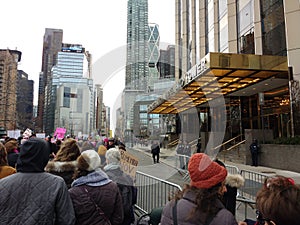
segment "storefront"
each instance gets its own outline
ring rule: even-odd
[[[218,53],[210,53],[202,59],[200,63],[191,68],[173,87],[160,98],[151,104],[148,108],[148,113],[155,114],[176,114],[180,115],[181,127],[187,129],[182,129],[181,132],[193,132],[194,136],[189,139],[195,139],[200,132],[224,132],[225,140],[243,134],[244,129],[272,129],[274,137],[290,136],[291,129],[289,91],[289,81],[287,61],[287,57],[283,56],[256,55],[244,54]]]

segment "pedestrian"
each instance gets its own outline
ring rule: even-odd
[[[134,223],[135,219],[134,214],[134,205],[136,202],[136,198],[137,190],[135,186],[134,188],[134,183],[132,178],[128,175],[122,171],[120,164],[121,157],[120,150],[117,148],[111,148],[106,152],[106,156],[107,164],[104,168],[105,171],[109,178],[117,184],[122,197],[123,210],[124,214],[124,219],[122,223],[122,225],[129,225],[133,223]]]
[[[8,165],[7,154],[5,146],[0,142],[0,179],[10,175],[16,173],[16,169]]]
[[[252,162],[252,166],[253,166],[257,167],[258,165],[258,161],[259,147],[257,139],[253,139],[253,141],[249,147],[251,154]]]
[[[236,201],[238,190],[238,188],[242,187],[244,185],[245,179],[239,174],[234,174],[228,173],[226,178],[225,181],[226,188],[227,190],[223,195],[221,199],[226,209],[229,210],[235,217],[236,209]],[[225,164],[221,161],[217,159],[216,158],[215,162],[222,166],[226,169],[226,168]]]
[[[190,184],[187,184],[183,190],[177,193],[173,199],[167,203],[162,212],[161,224],[166,225],[180,224],[193,225],[204,225],[208,224],[213,225],[238,225],[232,213],[225,208],[220,199],[224,192],[226,192],[225,179],[227,175],[226,169],[210,159],[209,156],[203,153],[196,153],[191,156],[188,166],[188,170],[191,178]]]
[[[100,141],[98,145],[97,143],[98,148],[97,146],[97,151],[100,157],[101,161],[101,165],[104,166],[105,166],[106,162],[105,153],[106,155],[107,149],[105,145],[103,145]]]
[[[185,168],[184,159],[184,145],[182,141],[180,140],[178,144],[176,152],[177,152],[179,160],[179,165],[180,169],[187,169]]]
[[[112,137],[108,139],[107,151],[108,150],[111,148],[114,148],[116,146],[115,139]]]
[[[73,176],[75,171],[77,167],[77,159],[80,155],[80,150],[76,140],[72,138],[67,138],[62,144],[55,157],[52,161],[49,161],[45,168],[45,171],[62,177],[65,181],[67,185],[68,188],[70,188],[73,181]]]
[[[151,150],[152,156],[154,163],[155,165],[155,163],[159,163],[160,151],[160,147],[158,142],[154,142],[151,146]]]
[[[185,164],[185,168],[187,168],[189,160],[191,156],[192,150],[191,151],[191,146],[186,140],[184,143],[184,152]]]
[[[70,196],[68,192],[66,184],[62,178],[46,172],[43,170],[48,163],[50,150],[45,140],[38,138],[30,138],[21,146],[20,153],[17,163],[17,173],[6,177],[0,180],[0,188],[1,192],[0,197],[0,224],[17,224],[30,225],[34,224],[45,225],[57,224],[62,225],[70,225],[75,224],[75,216]]]
[[[300,224],[300,186],[296,184],[293,179],[282,176],[274,176],[276,177],[267,178],[264,183],[264,184],[257,194],[256,200],[257,214],[258,224],[286,225],[294,224],[292,225]]]
[[[5,143],[5,149],[6,147],[7,155],[8,165],[15,168],[16,166],[17,160],[19,155],[18,146],[18,141],[13,139],[11,139]]]
[[[197,148],[196,152],[199,153],[201,153],[201,149],[202,145],[201,142],[201,138],[199,138],[196,146]]]
[[[78,166],[74,175],[75,179],[69,192],[71,196],[76,216],[76,225],[107,224],[105,221],[109,220],[112,225],[121,225],[123,220],[123,213],[122,198],[117,185],[109,179],[106,173],[100,169],[101,161],[98,153],[94,150],[86,150],[77,158]]]

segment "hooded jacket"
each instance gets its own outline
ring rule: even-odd
[[[204,221],[207,216],[208,215],[200,211],[197,211],[193,214],[191,214],[197,205],[192,202],[195,202],[196,197],[195,192],[191,191],[184,192],[183,199],[178,200],[177,207],[177,223],[181,225],[204,225]],[[216,206],[219,210],[212,220],[210,225],[237,225],[236,221],[232,214],[226,209],[224,207],[221,201],[217,200]],[[168,202],[164,208],[162,213],[161,224],[166,225],[173,225],[173,213],[174,199],[173,201]]]
[[[234,215],[235,215],[236,207],[236,199],[238,191],[238,187],[239,188],[243,186],[245,181],[243,177],[239,174],[228,174],[225,181],[227,192],[224,193],[222,200],[223,203],[227,210],[228,209]]]
[[[101,208],[105,215],[110,221],[112,225],[121,225],[123,220],[122,198],[119,192],[117,184],[111,181],[108,177],[105,172],[100,169],[96,169],[85,176],[80,177],[73,182],[69,190],[72,200],[76,216],[76,224],[85,225],[98,224],[101,219],[97,210],[94,204],[91,199]],[[88,190],[88,195],[85,191],[84,188]]]
[[[71,200],[64,180],[60,177],[44,172],[44,168],[48,162],[49,150],[45,141],[38,138],[31,138],[22,145],[19,157],[17,163],[17,173],[4,178],[0,180],[0,188],[1,192],[0,199],[0,224],[8,224],[12,225],[17,224],[29,225],[33,224],[46,225],[56,224],[65,225],[70,225],[75,223],[75,216]]]
[[[59,161],[49,161],[45,168],[45,171],[61,177],[65,180],[66,183],[68,188],[70,188],[73,181],[73,175],[77,167],[77,162],[76,160],[74,161],[63,161],[65,162]]]

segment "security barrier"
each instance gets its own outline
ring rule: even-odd
[[[259,190],[260,190],[265,180],[265,179],[270,176],[261,173],[245,170],[241,170],[240,172],[241,176],[245,179],[245,185],[238,189],[237,201],[239,202],[237,205],[236,209],[240,209],[239,208],[243,203],[245,211],[244,215],[245,219],[247,218],[248,207],[249,207],[253,210],[255,210],[255,205],[256,195],[258,191]]]
[[[180,186],[178,185],[141,172],[137,170],[136,175],[136,185],[138,189],[137,198],[136,209],[143,213],[147,213],[151,211],[151,210],[155,208],[164,206],[177,191],[182,190]]]

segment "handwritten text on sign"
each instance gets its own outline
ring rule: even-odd
[[[138,158],[137,158],[134,156],[125,151],[121,150],[120,151],[121,155],[121,159],[120,161],[122,169],[125,173],[129,175],[135,180],[135,178],[138,162]]]

